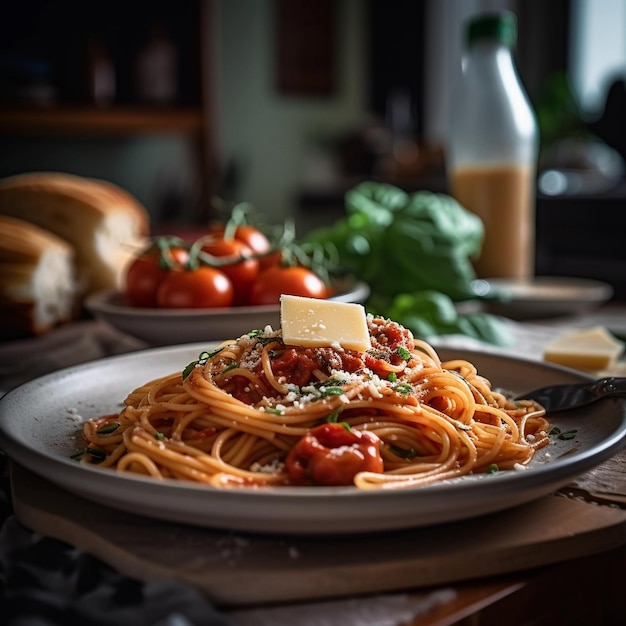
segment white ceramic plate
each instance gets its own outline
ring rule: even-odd
[[[226,308],[204,309],[151,309],[130,306],[119,291],[105,290],[87,297],[85,304],[91,314],[123,332],[146,342],[152,346],[161,346],[235,338],[254,329],[263,328],[268,324],[277,329],[280,324],[279,305],[245,306]],[[362,282],[352,282],[331,299],[336,301],[364,303],[370,292],[369,287]]]
[[[578,429],[575,440],[556,442],[539,452],[528,469],[490,475],[472,476],[417,489],[382,491],[362,491],[349,487],[307,487],[221,490],[179,481],[159,481],[140,476],[120,475],[108,469],[81,465],[69,456],[83,445],[77,437],[81,420],[120,410],[121,400],[135,387],[158,376],[181,369],[210,345],[197,344],[153,349],[108,358],[49,374],[12,390],[0,400],[0,444],[11,458],[34,472],[80,496],[118,509],[153,518],[215,528],[264,533],[299,534],[332,534],[378,531],[424,526],[473,517],[519,505],[552,492],[611,456],[622,446],[626,436],[626,403],[612,398],[552,420],[564,430]],[[444,359],[459,356],[472,360],[496,386],[519,392],[551,383],[587,380],[584,376],[557,367],[495,355],[448,349],[438,351]]]
[[[525,319],[578,314],[595,308],[609,300],[613,294],[613,288],[608,284],[597,280],[566,277],[555,277],[543,276],[527,280],[499,279],[480,279],[474,282],[473,288],[477,294],[489,298],[485,303],[486,308],[492,312],[516,319]]]

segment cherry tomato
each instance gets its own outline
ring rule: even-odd
[[[218,267],[231,280],[234,290],[234,305],[242,305],[247,303],[249,291],[259,275],[260,269],[260,264],[258,259],[254,257],[249,247],[241,241],[236,239],[229,240],[217,238],[203,245],[202,249],[211,255],[220,258],[231,257],[233,262]]]
[[[226,307],[232,306],[234,299],[234,289],[228,277],[218,269],[206,266],[202,266],[196,269],[190,270],[181,269],[168,272],[159,285],[157,292],[157,300],[158,306],[166,308],[203,308]]]
[[[252,305],[259,305],[278,304],[280,300],[280,295],[285,294],[316,298],[326,298],[327,290],[324,281],[308,268],[297,266],[272,266],[262,271],[250,291],[248,303]]]
[[[188,252],[185,248],[175,247],[168,248],[162,251],[158,246],[154,246],[149,250],[139,255],[130,264],[126,273],[125,294],[131,305],[139,307],[157,307],[157,290],[160,283],[168,272],[168,265],[174,267],[183,267],[188,260],[189,256]]]
[[[300,485],[351,485],[356,474],[362,471],[382,473],[384,466],[380,451],[380,440],[375,434],[368,431],[349,430],[339,423],[327,423],[310,430],[290,451],[285,462],[286,469],[293,482]]]
[[[271,245],[269,239],[262,231],[255,227],[246,224],[242,224],[237,226],[234,232],[234,239],[238,240],[246,244],[251,251],[256,255],[262,255],[267,253],[271,250]],[[221,225],[214,225],[209,229],[210,234],[223,238],[225,231],[225,226]]]
[[[235,231],[235,238],[243,242],[256,254],[264,254],[270,251],[271,247],[269,240],[265,234],[255,227],[247,225],[239,225]]]
[[[259,257],[259,260],[261,271],[270,267],[280,265],[283,260],[283,253],[281,249],[276,249],[265,254]]]

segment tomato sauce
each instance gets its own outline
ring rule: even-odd
[[[294,347],[288,347],[282,353],[277,355],[272,361],[272,371],[277,378],[284,378],[292,384],[302,387],[314,380],[313,372],[323,367],[323,363],[318,352],[314,349],[310,348],[299,349]],[[263,374],[260,365],[258,374]]]
[[[385,379],[389,372],[389,365],[397,366],[407,359],[400,349],[404,348],[409,352],[413,347],[413,338],[411,333],[397,324],[381,318],[374,318],[369,320],[372,348],[367,352],[340,350],[331,347],[309,348],[285,345],[283,349],[277,348],[271,359],[272,372],[277,379],[299,387],[304,387],[319,380],[315,373],[320,372],[329,376],[333,370],[350,374],[368,369]],[[263,396],[278,396],[267,380],[260,361],[254,371],[263,386],[259,389],[251,389],[249,380],[243,377],[233,377],[230,382],[229,392],[240,401],[250,404],[258,402]]]
[[[371,432],[354,430],[337,423],[326,423],[309,431],[290,451],[285,462],[285,467],[292,481],[297,485],[326,485],[331,486],[352,485],[356,474],[362,471],[381,473],[384,467],[380,452],[380,439]]]

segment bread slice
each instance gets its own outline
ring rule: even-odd
[[[69,321],[77,314],[77,286],[73,247],[64,240],[28,222],[0,215],[0,337],[5,338],[14,338],[26,335],[43,334],[61,323]]]
[[[149,231],[149,216],[147,210],[130,194],[113,183],[59,172],[35,172],[15,175],[0,180],[0,215],[11,216],[30,222],[62,238],[73,246],[79,273],[78,277],[82,292],[86,294],[102,289],[122,287],[126,269],[134,254],[145,246]]]

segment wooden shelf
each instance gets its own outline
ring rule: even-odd
[[[202,132],[205,126],[205,122],[201,108],[166,108],[135,105],[123,106],[119,105],[109,106],[71,105],[30,107],[0,106],[0,133],[4,134],[65,136],[72,135],[109,135],[113,133],[132,134],[163,132],[184,132],[195,134]]]

